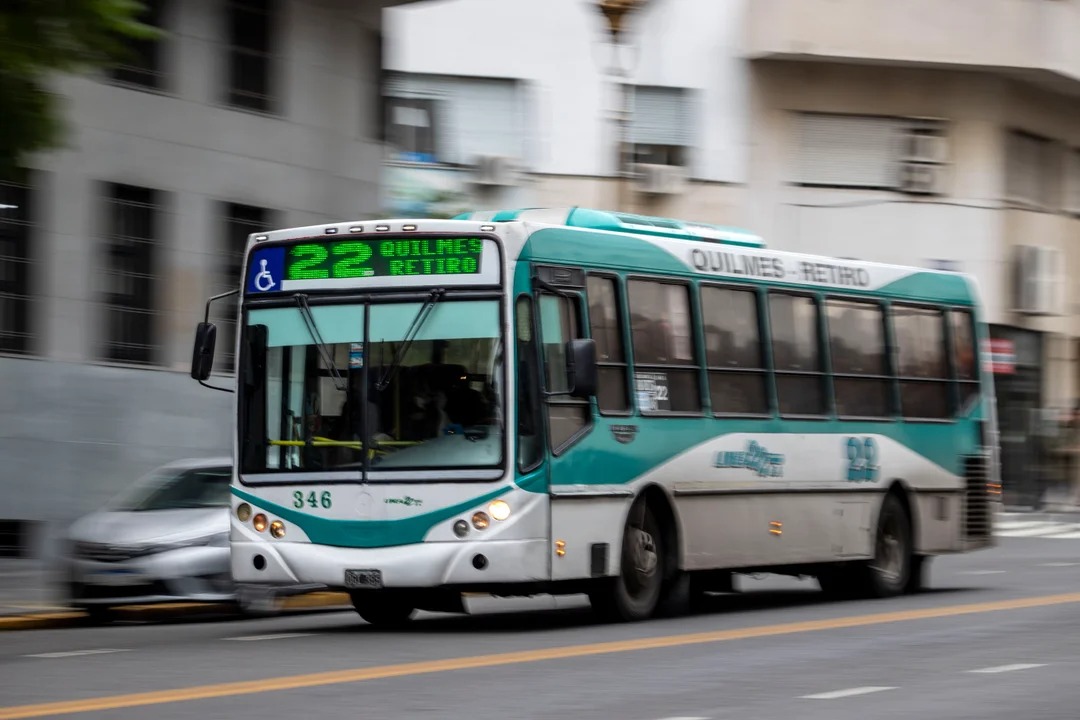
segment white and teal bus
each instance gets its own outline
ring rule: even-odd
[[[999,495],[993,386],[978,352],[988,335],[974,280],[961,274],[773,251],[751,233],[702,224],[576,208],[481,212],[456,218],[349,222],[272,231],[250,236],[240,294],[236,374],[235,478],[232,489],[232,568],[237,582],[266,586],[317,583],[349,592],[360,615],[371,623],[403,623],[417,610],[464,611],[463,592],[509,595],[586,593],[602,617],[633,621],[686,606],[708,592],[731,591],[733,573],[770,573],[816,577],[825,591],[839,595],[890,596],[919,589],[928,557],[992,546],[994,509]],[[205,384],[211,368],[216,328],[205,321],[197,330],[191,375]]]

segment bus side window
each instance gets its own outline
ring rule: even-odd
[[[826,411],[823,369],[818,324],[818,304],[813,297],[774,293],[769,295],[769,314],[779,410],[782,415],[823,415]]]
[[[890,416],[892,379],[886,362],[884,313],[879,303],[830,298],[826,300],[828,327],[830,342],[837,414],[842,417],[884,418]]]
[[[639,410],[644,413],[701,412],[700,374],[693,335],[689,288],[685,283],[632,279],[628,284],[630,313],[632,328],[635,386]]]
[[[949,314],[951,330],[953,363],[958,391],[958,413],[963,412],[979,394],[979,380],[973,318],[970,312],[962,310],[951,310]]]
[[[893,317],[901,395],[902,414],[905,418],[926,419],[946,419],[950,414],[949,372],[946,353],[944,312],[939,308],[898,305],[893,306]]]
[[[548,393],[560,393],[547,399],[550,443],[552,451],[558,452],[589,424],[591,415],[589,402],[566,395],[569,390],[567,382],[567,359],[565,353],[566,343],[572,339],[580,338],[578,302],[567,297],[541,293],[538,300],[540,311],[541,340],[544,364],[545,387]]]
[[[756,291],[704,285],[700,291],[712,407],[714,414],[767,414],[770,410],[766,383],[767,376],[759,332],[760,322]]]
[[[623,413],[629,410],[629,400],[627,386],[627,366],[624,348],[619,299],[615,277],[590,275],[587,281],[587,291],[589,306],[590,336],[596,341],[598,363],[598,405],[601,412]]]

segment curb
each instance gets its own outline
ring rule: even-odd
[[[205,614],[221,613],[223,608],[233,608],[219,603],[169,603],[165,604],[124,606],[113,609],[117,620],[133,619],[190,617]],[[60,629],[86,625],[88,616],[79,610],[47,612],[20,615],[0,616],[0,632],[37,629]],[[263,616],[294,611],[340,609],[352,609],[350,598],[346,593],[328,592],[317,592],[300,595],[278,598],[274,610]]]

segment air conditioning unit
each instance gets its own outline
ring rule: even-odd
[[[942,194],[944,190],[944,178],[945,166],[937,164],[918,162],[903,162],[900,167],[899,190],[908,194],[937,195]]]
[[[1018,246],[1013,267],[1014,275],[1014,311],[1020,314],[1044,316],[1062,314],[1064,303],[1064,284],[1063,259],[1061,251],[1056,248],[1040,246]]]
[[[947,162],[948,156],[947,138],[941,134],[929,132],[909,131],[906,136],[906,147],[904,155],[904,159],[909,162],[935,164],[943,164]]]
[[[518,162],[513,158],[493,155],[483,155],[477,157],[472,166],[472,175],[471,180],[474,185],[493,187],[504,187],[517,185],[519,174]]]
[[[682,192],[686,179],[685,171],[682,167],[662,164],[634,164],[633,169],[635,177],[635,185],[640,193],[652,195],[673,195]]]

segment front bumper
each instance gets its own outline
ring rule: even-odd
[[[232,547],[232,573],[237,582],[274,585],[316,583],[332,588],[344,588],[345,569],[380,570],[384,588],[431,588],[443,586],[485,586],[490,584],[539,582],[549,579],[549,545],[544,539],[446,542],[428,542],[392,547],[366,549],[331,547],[295,542],[262,542],[234,541]],[[475,559],[483,555],[484,563]]]
[[[210,602],[227,602],[236,599],[236,589],[230,572],[229,547],[200,546],[175,549],[152,555],[112,562],[96,560],[76,556],[68,559],[69,600],[75,605],[144,604],[183,601]]]

